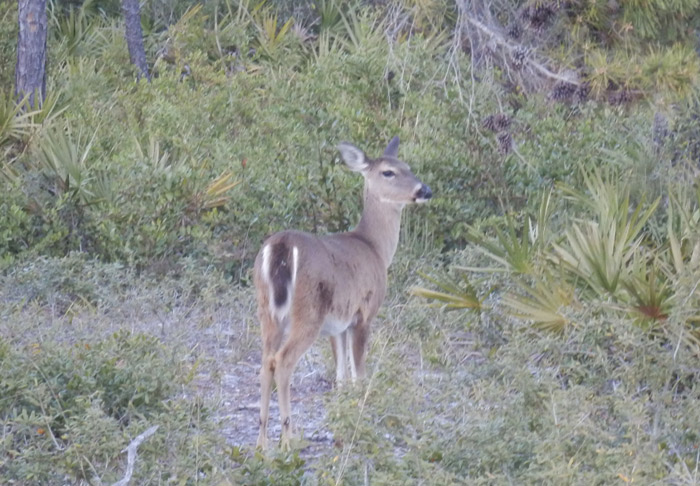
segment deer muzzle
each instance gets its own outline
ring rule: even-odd
[[[432,196],[432,191],[427,185],[423,184],[422,185],[415,195],[414,200],[415,202],[420,203],[427,202]]]

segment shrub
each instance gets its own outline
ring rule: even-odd
[[[3,340],[0,355],[1,383],[0,411],[6,432],[0,476],[6,480],[24,478],[31,484],[54,484],[67,473],[79,477],[89,477],[96,472],[88,468],[91,463],[106,467],[118,456],[124,441],[123,431],[156,417],[168,410],[167,400],[172,397],[180,373],[155,338],[119,332],[103,342],[95,344],[87,342],[68,345],[29,344],[26,349],[15,349]]]

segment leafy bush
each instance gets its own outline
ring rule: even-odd
[[[31,234],[31,217],[25,212],[23,206],[24,200],[19,189],[16,185],[5,184],[6,190],[0,194],[0,210],[4,216],[2,227],[0,231],[0,252],[3,260],[10,259],[12,254],[18,254],[26,250],[34,244],[32,240],[27,241],[26,237]],[[4,266],[9,261],[2,261],[0,264]]]
[[[10,0],[1,0],[0,5],[3,13],[0,19],[0,65],[5,66],[13,66],[16,62],[16,46],[18,31],[18,22],[16,22],[18,8],[18,4]],[[0,73],[0,85],[5,87],[14,86],[14,69],[3,69]]]
[[[472,237],[479,251],[496,266],[457,268],[463,272],[502,272],[516,281],[519,290],[507,294],[502,301],[516,316],[533,322],[539,327],[562,331],[566,325],[575,324],[568,316],[571,310],[585,303],[615,315],[618,310],[626,311],[634,322],[646,329],[664,334],[669,339],[674,340],[680,324],[683,337],[693,347],[700,345],[700,302],[687,286],[693,284],[687,272],[696,272],[700,248],[693,242],[697,235],[700,200],[691,188],[680,186],[669,207],[666,230],[657,234],[653,230],[652,218],[657,209],[660,198],[646,206],[643,199],[634,206],[630,201],[630,183],[618,180],[618,176],[603,177],[599,171],[584,172],[585,191],[562,186],[560,192],[570,200],[569,216],[561,215],[556,227],[552,226],[549,195],[543,198],[538,216],[528,220],[524,228],[518,228],[508,219],[506,232],[496,229],[497,242],[474,229]],[[427,289],[418,289],[413,292],[449,305],[463,297],[459,287],[436,281],[447,292],[433,293]],[[682,220],[674,219],[674,211],[686,214]],[[561,236],[555,237],[552,231],[557,231]]]
[[[270,458],[258,451],[252,454],[247,453],[238,447],[233,447],[229,453],[236,469],[235,479],[236,484],[256,486],[288,485],[292,486],[301,484],[304,474],[305,461],[301,459],[298,452],[285,453],[279,452],[273,452]]]
[[[125,45],[115,26],[94,21],[88,29],[101,40],[65,54],[65,60],[52,68],[49,74],[65,95],[61,117],[44,120],[42,132],[11,166],[27,199],[16,201],[28,214],[15,239],[29,243],[8,248],[15,256],[33,246],[57,256],[73,250],[86,251],[106,260],[124,261],[142,266],[167,254],[192,255],[228,267],[232,271],[249,265],[255,248],[267,233],[288,226],[321,232],[342,230],[354,225],[359,206],[359,180],[338,166],[334,145],[342,139],[353,140],[373,155],[394,133],[402,137],[401,153],[439,196],[423,213],[439,246],[448,249],[461,247],[467,240],[470,222],[534,203],[536,195],[556,181],[578,185],[576,164],[633,167],[640,175],[644,170],[634,158],[639,139],[631,127],[651,127],[653,114],[642,106],[633,114],[605,109],[594,103],[572,107],[542,103],[542,98],[505,93],[497,86],[444,72],[452,65],[462,73],[472,69],[466,56],[451,52],[444,36],[386,37],[393,20],[372,9],[351,9],[329,6],[326,45],[308,38],[270,10],[243,3],[224,6],[213,19],[208,6],[192,8],[167,29],[146,35],[155,60],[152,83],[123,84],[133,77],[125,66]],[[215,208],[202,206],[202,197],[223,173],[240,182]],[[497,112],[510,119],[510,128],[498,133],[481,130],[481,123]],[[88,22],[94,15],[85,4],[74,16]],[[652,164],[654,153],[649,151],[644,163]]]
[[[166,401],[172,397],[179,374],[176,366],[154,338],[121,332],[100,343],[80,343],[70,346],[62,345],[32,344],[26,349],[15,349],[3,340],[0,364],[2,373],[0,411],[6,432],[0,474],[7,481],[13,478],[25,478],[28,484],[43,484],[56,483],[67,473],[80,477],[89,477],[96,472],[88,467],[94,462],[103,466],[117,458],[125,440],[121,432],[158,416],[169,409]]]

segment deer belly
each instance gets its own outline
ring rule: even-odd
[[[352,319],[343,319],[332,316],[328,316],[324,322],[320,332],[321,337],[335,336],[340,334],[346,330],[350,325],[352,323]]]

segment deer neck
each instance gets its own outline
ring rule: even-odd
[[[379,197],[371,195],[365,190],[363,212],[359,223],[353,231],[371,243],[385,264],[385,268],[389,267],[397,248],[400,232],[401,214],[404,205],[383,201]]]

